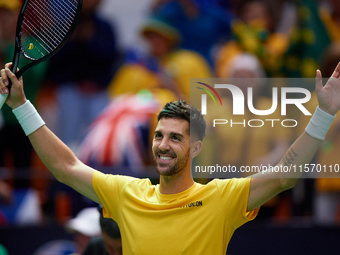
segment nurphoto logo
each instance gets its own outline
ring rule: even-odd
[[[296,106],[304,115],[311,115],[311,113],[302,105],[309,101],[311,97],[311,92],[304,88],[295,88],[285,87],[281,89],[281,115],[286,115],[287,113],[286,109],[287,105],[291,104]],[[214,87],[216,88],[227,89],[231,92],[233,101],[233,115],[244,115],[245,101],[245,97],[241,89],[235,85],[229,84],[215,84]],[[248,86],[247,91],[247,105],[250,112],[256,115],[269,115],[273,113],[277,109],[278,103],[278,88],[273,86],[272,90],[272,105],[270,109],[265,110],[261,110],[255,109],[253,101],[253,88]],[[207,115],[207,99],[206,94],[202,94],[201,101],[201,111],[203,115]],[[287,98],[288,93],[300,93],[306,96],[302,98]],[[218,97],[218,98],[222,107],[222,103],[220,97],[214,88],[206,84],[200,83],[209,87]],[[196,87],[203,90],[209,94],[216,104],[215,100],[211,93],[205,89],[198,87]]]
[[[223,97],[227,92],[228,90],[230,102],[232,102],[232,116],[226,116],[212,119],[212,126],[229,124],[231,127],[237,125],[253,127],[261,127],[267,123],[274,127],[276,123],[280,122],[283,127],[296,127],[299,121],[295,119],[260,118],[244,119],[241,121],[236,121],[231,118],[233,116],[245,116],[245,110],[256,116],[268,116],[274,113],[275,111],[280,110],[280,116],[287,116],[287,106],[292,105],[301,112],[304,116],[310,116],[311,114],[304,105],[306,103],[311,99],[311,93],[308,89],[300,87],[278,87],[272,86],[270,95],[271,105],[268,109],[257,109],[255,105],[256,97],[257,96],[254,92],[255,88],[251,86],[239,88],[239,86],[229,83],[221,83],[218,81],[212,85],[210,85],[206,82],[195,82],[195,84],[203,85],[205,87],[195,87],[203,92],[200,93],[200,107],[202,115],[209,115],[210,112],[216,111],[216,107],[230,107],[230,105],[222,103]],[[209,104],[208,100],[212,100],[214,104]],[[219,101],[219,104],[217,104],[216,96]],[[211,99],[208,99],[207,95],[209,95]]]

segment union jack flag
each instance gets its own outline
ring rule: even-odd
[[[79,157],[84,163],[94,166],[102,166],[129,167],[132,171],[137,172],[141,170],[144,166],[150,153],[150,126],[152,122],[151,118],[155,118],[159,108],[159,103],[154,99],[146,99],[137,95],[124,95],[113,100],[97,119],[92,123],[86,136],[80,148]]]

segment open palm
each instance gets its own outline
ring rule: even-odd
[[[324,86],[323,87],[321,73],[318,69],[317,71],[316,78],[316,84],[315,89],[316,91],[320,109],[332,115],[334,115],[339,111],[340,107],[340,62],[339,62],[332,75]]]

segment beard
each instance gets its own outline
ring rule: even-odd
[[[169,165],[167,170],[166,171],[162,171],[158,168],[161,167],[163,163],[157,163],[157,161],[158,155],[162,155],[162,154],[157,152],[157,153],[154,154],[154,160],[156,164],[156,169],[157,173],[163,176],[172,176],[182,171],[186,167],[189,162],[190,154],[190,150],[189,148],[185,155],[181,158],[175,158],[176,160],[173,164]]]

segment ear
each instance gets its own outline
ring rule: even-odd
[[[190,154],[191,158],[193,158],[197,156],[200,152],[202,147],[202,141],[197,141],[193,143],[192,143],[190,147]]]

